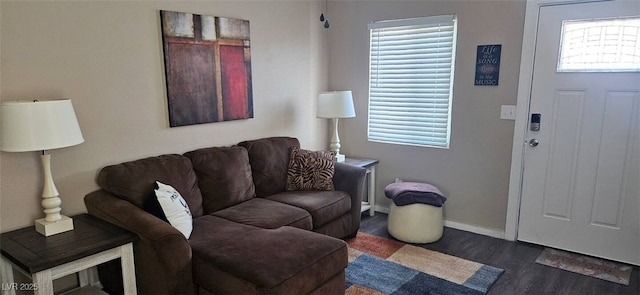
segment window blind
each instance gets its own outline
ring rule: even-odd
[[[450,140],[451,109],[456,30],[456,22],[455,15],[375,22],[370,24],[369,112],[368,121],[368,139],[372,141],[433,147],[448,148]]]

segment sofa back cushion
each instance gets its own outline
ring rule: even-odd
[[[194,169],[198,178],[198,182],[203,196],[203,205],[204,213],[208,214],[231,206],[246,201],[255,197],[255,187],[253,182],[251,168],[247,151],[245,148],[238,146],[230,147],[216,147],[201,149],[189,152],[185,154],[191,161]]]
[[[182,155],[170,154],[146,158],[138,160],[105,167],[99,173],[97,179],[98,185],[103,189],[123,199],[128,201],[141,208],[144,208],[144,203],[154,189],[156,180],[172,186],[180,193],[187,203],[194,217],[198,217],[203,214],[202,199],[202,195],[198,186],[196,173],[194,171],[190,160]]]
[[[271,137],[262,139],[240,142],[239,145],[247,149],[251,166],[256,193],[257,197],[266,197],[278,193],[283,192],[285,189],[289,159],[289,149],[291,146],[300,147],[299,139],[288,137]]]

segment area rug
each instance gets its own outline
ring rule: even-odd
[[[629,285],[632,268],[631,266],[605,260],[568,252],[553,249],[549,248],[545,248],[536,260],[536,263],[553,267],[568,271],[609,281],[625,285]]]
[[[364,233],[358,233],[357,237],[347,241],[349,249],[349,264],[346,270],[346,294],[350,295],[381,294],[485,294],[505,270],[444,254],[401,242]]]

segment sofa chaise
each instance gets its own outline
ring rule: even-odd
[[[332,190],[288,190],[287,175],[290,163],[290,150],[301,146],[297,138],[283,137],[272,137],[242,142],[234,146],[203,148],[180,155],[170,154],[142,159],[105,167],[99,173],[97,179],[100,189],[87,195],[84,200],[89,213],[137,234],[140,238],[134,245],[137,287],[140,294],[191,294],[195,293],[234,294],[343,294],[345,289],[344,270],[348,262],[346,244],[342,239],[355,236],[360,225],[360,209],[364,186],[365,169],[337,162],[333,164]],[[156,181],[169,184],[179,192],[186,202],[193,218],[191,235],[187,237],[169,223],[146,210]],[[101,282],[109,290],[118,292],[122,286],[117,267],[107,264],[99,269]]]

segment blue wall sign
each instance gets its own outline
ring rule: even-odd
[[[479,45],[477,48],[476,69],[475,74],[475,81],[474,85],[489,86],[498,86],[501,54],[501,45]]]

